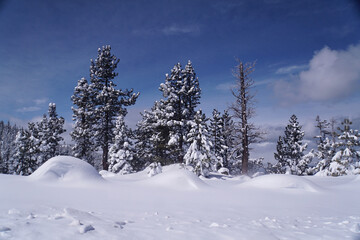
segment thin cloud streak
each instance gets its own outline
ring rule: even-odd
[[[304,64],[302,65],[293,65],[279,68],[275,73],[278,74],[288,74],[298,72],[306,69],[307,67],[308,69],[308,65]]]
[[[33,106],[29,107],[25,107],[15,110],[18,112],[24,113],[29,112],[35,112],[40,110],[41,108],[36,106]]]

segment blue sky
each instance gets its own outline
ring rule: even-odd
[[[0,119],[7,120],[20,124],[36,119],[47,111],[47,103],[56,102],[59,114],[65,117],[69,128],[71,123],[71,96],[78,79],[89,76],[90,58],[96,58],[98,46],[110,44],[113,52],[120,60],[116,82],[120,88],[133,88],[141,93],[137,104],[129,108],[127,119],[129,125],[134,126],[142,111],[151,107],[154,101],[162,98],[158,88],[177,61],[185,65],[190,58],[198,76],[202,90],[201,107],[209,116],[213,107],[223,111],[233,100],[229,90],[234,81],[231,70],[236,64],[235,57],[247,62],[256,61],[256,69],[252,76],[256,83],[257,115],[253,122],[269,130],[268,139],[276,139],[281,132],[275,130],[285,125],[294,112],[309,133],[313,130],[313,121],[318,114],[323,118],[348,116],[354,119],[360,118],[360,8],[356,1],[339,0],[297,1],[277,0],[211,1],[190,0],[178,1],[75,1],[30,1],[22,0],[12,1],[0,0]]]

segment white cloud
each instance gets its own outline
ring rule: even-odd
[[[48,102],[48,98],[43,98],[39,99],[35,99],[34,101],[36,105],[40,105],[44,104]]]
[[[222,83],[217,85],[216,88],[218,90],[224,91],[228,91],[235,87],[236,86],[235,82],[225,82],[227,83]]]
[[[216,85],[215,89],[217,90],[224,91],[229,91],[237,86],[235,80],[231,82],[227,82]],[[274,79],[265,79],[267,80],[258,81],[254,81],[253,87],[261,86],[262,85],[266,85],[271,83],[275,81]]]
[[[280,68],[276,71],[276,74],[288,74],[300,71],[305,69],[309,66],[304,64],[305,65],[296,65],[288,66]]]
[[[322,101],[333,100],[349,96],[359,90],[360,84],[360,44],[354,46],[352,45],[345,50],[333,50],[328,47],[326,47],[315,53],[309,64],[309,69],[302,71],[291,79],[283,80],[278,80],[274,85],[274,90],[277,96],[286,101],[283,102]]]
[[[163,27],[164,28],[156,28],[138,29],[134,29],[131,34],[145,36],[151,35],[162,34],[168,36],[174,35],[189,34],[196,34],[200,33],[200,27],[198,24],[181,26],[176,24],[171,25]]]
[[[165,27],[161,30],[163,34],[168,35],[177,35],[182,34],[199,33],[200,31],[200,29],[199,25],[180,26],[177,25],[173,25]]]
[[[23,113],[28,112],[32,112],[39,111],[41,108],[37,106],[32,106],[30,107],[24,107],[16,110],[17,112],[21,112]]]
[[[15,111],[23,113],[30,112],[35,112],[41,110],[43,105],[48,102],[48,98],[42,98],[38,99],[32,100],[35,104],[34,106],[29,106],[20,108]]]

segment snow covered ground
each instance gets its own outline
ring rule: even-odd
[[[104,172],[100,175],[90,166],[80,160],[69,157],[57,157],[50,160],[29,177],[0,175],[0,239],[47,239],[137,239],[141,240],[156,239],[217,239],[248,239],[304,239],[308,240],[329,239],[360,239],[360,177],[353,176],[343,177],[302,177],[283,175],[269,175],[252,178],[238,177],[230,178],[218,175],[208,179],[200,179],[190,172],[177,165],[164,167],[162,173],[150,178],[145,171],[135,174],[120,176]]]

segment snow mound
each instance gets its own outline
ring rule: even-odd
[[[320,189],[320,187],[311,181],[303,177],[299,176],[279,174],[275,174],[273,175],[266,175],[257,177],[250,180],[239,185],[239,186],[246,187],[252,187],[268,189],[291,189],[295,190],[295,189],[308,191],[311,192],[318,192]]]
[[[192,172],[182,167],[178,164],[173,164],[175,165],[166,166],[162,168],[162,172],[148,179],[146,179],[146,183],[153,186],[169,187],[178,190],[193,190],[200,189],[208,187],[208,185]]]
[[[102,181],[104,180],[95,169],[89,164],[84,161],[77,158],[66,156],[58,156],[50,159],[37,169],[34,173],[30,175],[30,178],[35,180],[52,181],[80,182],[95,181]]]

